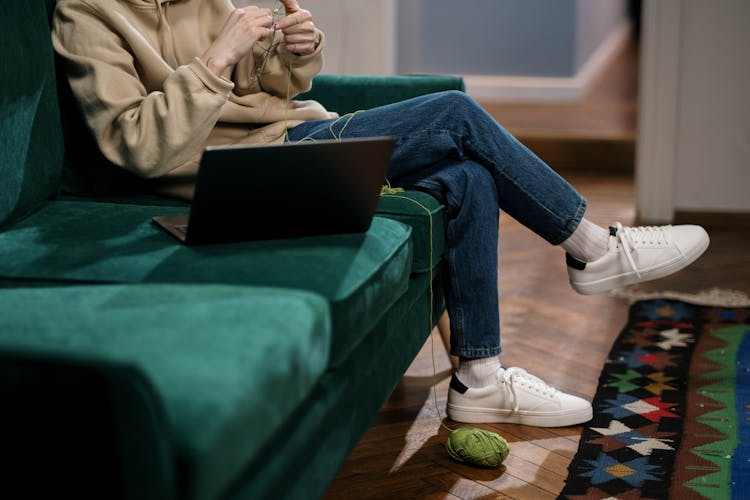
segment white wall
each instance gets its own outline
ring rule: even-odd
[[[683,32],[681,50],[679,120],[677,138],[677,167],[675,179],[675,209],[682,210],[750,211],[750,2],[746,0],[690,0],[685,3],[682,20]]]
[[[647,0],[644,5],[639,140],[637,171],[637,210],[640,217],[648,222],[670,222],[676,211],[707,212],[750,212],[750,56],[750,3],[746,0]]]

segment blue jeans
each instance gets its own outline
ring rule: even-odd
[[[317,120],[304,123],[289,130],[289,141],[296,141],[307,137],[332,140],[331,123],[337,138],[344,126],[343,137],[392,136],[397,141],[387,177],[393,186],[426,191],[445,205],[448,219],[445,264],[445,298],[451,322],[451,350],[453,355],[468,358],[496,356],[501,352],[498,289],[498,237],[499,209],[505,212],[555,246],[564,241],[577,227],[586,209],[586,201],[563,179],[506,131],[464,92],[448,91],[415,98],[357,113],[351,120],[346,116],[338,120]]]

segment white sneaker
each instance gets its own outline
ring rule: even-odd
[[[512,423],[543,427],[560,427],[578,424],[589,421],[593,415],[591,403],[581,398],[563,393],[551,387],[538,378],[529,374],[521,368],[499,368],[495,383],[482,388],[468,388],[453,374],[448,395],[447,412],[448,417],[456,422],[469,423]]]
[[[582,294],[597,294],[635,283],[652,280],[666,276],[686,267],[698,258],[709,246],[709,236],[702,227],[693,225],[629,227],[623,227],[619,222],[610,229],[608,252],[598,260],[588,263],[581,262],[566,253],[570,282],[573,289]]]

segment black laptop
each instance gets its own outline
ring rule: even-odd
[[[395,142],[390,136],[352,139],[301,142],[258,146],[249,145],[210,147],[203,152],[193,199],[189,214],[153,217],[153,221],[185,244],[197,244],[300,237],[325,234],[366,232],[370,226],[390,161]]]

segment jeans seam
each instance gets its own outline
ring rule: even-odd
[[[454,297],[458,304],[454,304],[451,316],[451,354],[462,357],[487,357],[500,355],[501,351],[499,335],[497,341],[498,345],[492,347],[468,345],[465,343],[467,326],[465,320],[464,312],[461,306],[463,291],[457,282],[452,280],[457,274],[455,266],[456,259],[454,255],[448,255],[447,263],[449,266],[450,282]],[[460,207],[459,203],[449,190],[441,191],[448,209],[449,207]],[[441,184],[427,180],[422,180],[412,185],[430,189],[441,189]],[[450,224],[446,229],[448,238],[453,238]],[[453,254],[453,249],[451,244],[449,252]],[[477,168],[485,168],[479,164]]]
[[[451,274],[450,280],[454,297],[453,311],[456,316],[455,321],[451,318],[451,344],[454,344],[455,339],[465,339],[465,329],[463,309],[461,305],[462,303],[462,291],[457,280],[457,271],[455,265],[455,246],[449,245],[450,258],[448,264],[450,268]],[[449,239],[453,240],[453,231],[449,222],[446,229]],[[446,198],[449,196],[446,192]]]

